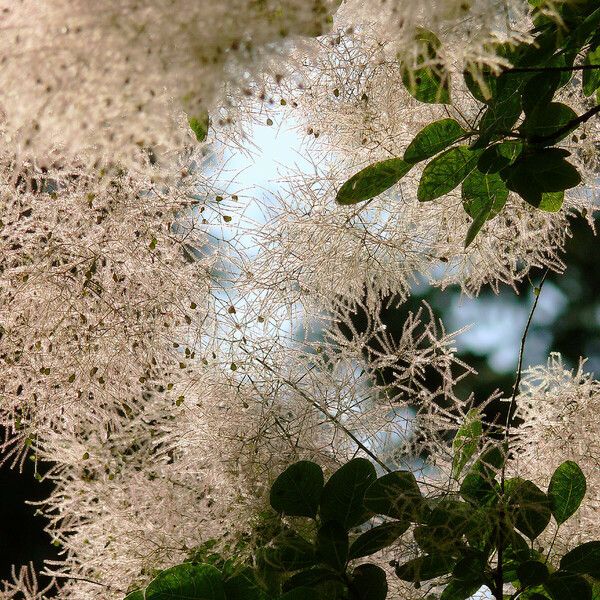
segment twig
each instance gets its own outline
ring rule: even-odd
[[[536,67],[512,67],[504,70],[503,73],[539,72],[561,72],[584,71],[600,69],[600,65],[574,65],[572,66],[558,66]]]
[[[512,416],[516,408],[516,399],[522,377],[523,364],[525,345],[532,321],[539,299],[542,288],[550,269],[546,268],[539,285],[536,290],[536,296],[530,311],[521,340],[518,359],[517,371],[505,424],[504,429],[504,442],[506,457],[502,464],[500,494],[502,499],[505,492],[506,461],[508,457],[508,448]],[[498,529],[497,556],[497,563],[495,587],[496,587],[495,594],[498,600],[502,600],[503,596],[503,549],[502,522],[504,518],[503,506],[501,501],[500,523]]]

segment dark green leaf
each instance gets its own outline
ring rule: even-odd
[[[585,476],[577,464],[572,461],[566,461],[557,468],[552,476],[548,490],[552,513],[559,525],[564,522],[575,513],[581,503],[586,492],[586,480]]]
[[[504,206],[509,195],[509,191],[501,176],[497,173],[483,174],[476,168],[463,182],[462,188],[463,206],[468,214],[473,218],[473,222],[469,228],[465,242],[465,247],[469,246],[485,222],[498,214]]]
[[[367,508],[375,513],[403,520],[416,521],[421,513],[423,500],[418,484],[413,474],[409,471],[397,471],[383,476],[370,485],[365,494],[364,501]]]
[[[529,538],[534,539],[542,533],[548,524],[551,517],[550,502],[548,498],[535,484],[530,481],[519,478],[513,478],[506,481],[506,488],[508,500],[508,510],[515,527]]]
[[[589,575],[600,580],[600,541],[592,541],[583,544],[575,548],[563,556],[560,562],[560,568],[577,573]]]
[[[144,595],[143,590],[135,590],[127,595],[124,600],[144,600]]]
[[[146,588],[145,595],[145,600],[226,600],[223,584],[222,574],[213,566],[205,564],[196,564],[184,563],[165,570],[158,574],[156,578],[152,580]]]
[[[284,591],[288,591],[294,588],[301,587],[309,587],[314,588],[325,582],[332,581],[339,581],[340,576],[329,569],[323,568],[314,568],[309,570],[298,572],[284,582],[283,589]]]
[[[323,563],[327,564],[336,570],[343,571],[348,559],[348,552],[349,544],[347,531],[341,524],[336,521],[328,521],[321,526],[317,533],[317,541],[316,543],[318,556]]]
[[[360,535],[352,544],[349,551],[349,558],[354,559],[370,555],[394,543],[410,526],[410,522],[404,522],[398,521],[383,524],[373,528]]]
[[[477,100],[483,103],[489,102],[496,92],[497,81],[498,77],[490,72],[488,67],[479,68],[477,65],[471,65],[463,73],[464,79],[468,89]]]
[[[455,500],[445,499],[438,502],[433,509],[427,519],[427,524],[414,529],[414,535],[415,539],[422,550],[431,554],[440,553],[452,555],[465,546],[463,538],[471,529],[473,522],[473,509],[469,504]]]
[[[521,133],[534,142],[543,142],[542,138],[548,138],[548,143],[553,144],[565,138],[573,131],[574,127],[566,130],[557,137],[553,137],[555,133],[572,121],[577,118],[577,114],[568,106],[562,103],[554,102],[543,106],[527,115],[519,130]]]
[[[366,563],[355,568],[352,574],[352,583],[353,599],[358,600],[385,600],[388,589],[387,581],[385,571],[374,564]]]
[[[598,69],[588,70],[583,72],[583,91],[585,96],[591,96],[600,86],[600,45],[595,48],[590,50],[586,55],[584,64],[589,65],[598,65]]]
[[[498,173],[515,162],[522,150],[522,143],[514,141],[504,141],[504,142],[492,145],[483,152],[478,160],[477,167],[480,172],[484,174]]]
[[[464,478],[460,488],[460,493],[463,498],[476,505],[485,505],[491,503],[497,496],[497,490],[498,486],[495,480],[495,474],[478,462],[470,470]]]
[[[224,583],[224,589],[227,600],[266,600],[266,595],[259,585],[254,575],[254,571],[248,567],[238,568],[231,576],[225,578]]]
[[[521,100],[523,111],[528,115],[535,112],[539,109],[541,110],[551,102],[553,97],[561,82],[561,76],[560,72],[544,72],[536,75],[531,78],[524,87]]]
[[[361,458],[355,458],[338,469],[330,478],[324,487],[321,499],[320,513],[322,521],[337,520],[344,528],[349,529],[366,521],[370,516],[369,511],[365,509],[363,502],[365,491],[376,478],[376,472],[374,466],[368,460]]]
[[[476,165],[481,152],[471,150],[465,146],[459,146],[445,151],[428,163],[424,170],[418,187],[417,196],[420,201],[429,201],[440,197],[451,191],[463,181]]]
[[[517,573],[520,583],[526,586],[534,586],[542,584],[548,578],[549,574],[547,566],[541,562],[533,560],[528,560],[521,563],[517,568]]]
[[[402,178],[413,166],[399,158],[394,158],[375,163],[358,172],[342,185],[336,196],[336,200],[339,204],[346,205],[350,205],[370,199],[380,194],[390,188]]]
[[[456,562],[452,557],[439,554],[437,555],[424,555],[395,567],[396,575],[402,580],[415,582],[426,581],[451,572]]]
[[[441,61],[435,61],[438,57],[437,51],[441,45],[439,39],[430,31],[419,28],[415,35],[415,40],[419,57],[416,67],[412,67],[405,62],[401,62],[402,78],[405,86],[411,95],[421,102],[428,103],[442,103],[447,104],[451,103],[449,88],[450,76]],[[427,62],[427,66],[418,66],[425,61]]]
[[[555,148],[541,150],[521,158],[512,166],[501,172],[509,189],[516,192],[531,205],[537,208],[551,206],[553,209],[556,205],[557,197],[543,198],[543,193],[554,192],[560,192],[576,186],[581,182],[581,178],[576,168],[565,160],[563,150]]]
[[[208,134],[210,122],[209,116],[208,112],[204,111],[199,115],[189,117],[188,122],[190,127],[195,134],[196,138],[199,142],[203,142],[206,138]]]
[[[466,133],[464,129],[453,119],[447,118],[432,123],[428,125],[419,132],[412,141],[404,153],[404,161],[411,163],[419,162],[436,154],[454,142]]]
[[[482,434],[482,424],[479,415],[478,409],[471,409],[467,414],[463,422],[455,435],[452,446],[453,453],[452,476],[457,478],[466,464],[474,454],[476,450]]]
[[[544,584],[544,588],[549,594],[553,600],[591,600],[592,596],[592,590],[590,584],[582,577],[566,571],[558,571],[549,576]]]
[[[472,582],[474,581],[463,581],[454,579],[446,586],[441,595],[439,600],[465,600],[471,597],[483,585],[483,580]]]
[[[520,92],[527,78],[518,74],[506,73],[498,77],[497,92],[490,102],[488,107],[481,118],[478,125],[480,136],[476,142],[470,147],[474,149],[484,149],[495,136],[502,135],[511,130],[522,112]]]
[[[279,600],[315,600],[316,594],[315,589],[308,587],[297,587],[293,589],[280,596]]]
[[[454,578],[461,581],[474,582],[482,581],[486,566],[485,554],[478,552],[470,552],[458,561],[454,567],[452,574]]]
[[[312,545],[299,535],[292,531],[286,531],[273,539],[270,545],[262,548],[259,554],[261,560],[264,565],[273,570],[280,571],[294,571],[312,566],[315,562],[315,551]]]
[[[289,516],[298,516],[315,517],[319,504],[324,484],[324,479],[321,467],[315,463],[308,461],[299,461],[289,467],[276,479],[271,488],[270,495],[270,503],[274,510]]]

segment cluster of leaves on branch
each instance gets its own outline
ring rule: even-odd
[[[378,478],[373,464],[364,458],[354,458],[334,472],[325,483],[322,468],[312,461],[297,461],[275,479],[270,492],[270,505],[277,515],[259,538],[262,542],[249,562],[235,555],[226,561],[212,554],[212,565],[206,562],[208,545],[204,545],[190,560],[159,573],[144,589],[130,593],[126,600],[152,600],[168,597],[173,599],[248,600],[384,600],[388,595],[387,571],[366,559],[386,549],[391,555],[402,536],[412,537],[418,554],[406,562],[391,561],[396,577],[417,587],[429,586],[429,600],[466,600],[485,585],[498,600],[520,598],[530,600],[592,600],[600,591],[600,541],[591,541],[577,546],[551,563],[549,550],[534,546],[534,542],[547,527],[557,530],[577,511],[586,491],[586,479],[576,462],[566,461],[555,470],[545,491],[521,477],[505,478],[506,446],[489,446],[478,452],[483,429],[476,410],[470,412],[454,438],[453,476],[459,489],[424,497],[412,471],[391,471]]]
[[[561,4],[557,18],[551,19],[540,12],[533,14],[535,28],[531,31],[532,41],[515,45],[507,44],[496,47],[495,51],[512,65],[497,72],[468,65],[464,72],[465,82],[474,99],[483,103],[476,119],[464,126],[452,118],[441,119],[428,125],[419,132],[406,149],[402,158],[393,158],[370,165],[349,179],[337,192],[337,202],[346,205],[371,199],[394,185],[418,163],[430,159],[423,170],[417,192],[420,202],[432,201],[448,193],[462,183],[463,208],[473,220],[464,244],[468,246],[486,222],[501,213],[511,191],[536,208],[550,212],[561,210],[565,191],[581,183],[581,177],[576,167],[566,159],[571,153],[557,145],[600,111],[600,33],[600,9],[592,0],[571,5]],[[411,95],[421,102],[451,104],[450,74],[438,57],[441,41],[431,32],[423,29],[416,33],[415,43],[422,46],[418,65],[412,68],[401,62],[404,83]],[[580,115],[564,103],[552,101],[556,92],[571,82],[573,72],[582,71],[582,91],[585,96],[597,95],[597,105]]]

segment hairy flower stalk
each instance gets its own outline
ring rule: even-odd
[[[160,570],[186,558],[210,538],[220,539],[221,547],[252,538],[271,480],[292,461],[307,457],[331,471],[354,455],[370,458],[381,469],[412,468],[425,494],[455,489],[448,438],[470,407],[453,386],[472,370],[455,356],[455,340],[427,305],[411,315],[394,336],[379,317],[389,298],[406,299],[418,275],[441,287],[457,283],[469,295],[485,286],[514,285],[534,267],[562,268],[560,252],[569,234],[569,216],[596,211],[596,149],[591,141],[569,146],[588,186],[569,194],[559,214],[537,212],[511,193],[505,212],[486,225],[481,236],[465,251],[463,240],[470,223],[456,191],[427,204],[416,200],[417,170],[384,194],[364,204],[341,208],[334,201],[339,186],[361,166],[402,154],[417,131],[433,119],[450,115],[468,129],[477,109],[457,83],[453,106],[422,105],[407,94],[397,60],[421,60],[414,34],[422,25],[436,30],[445,45],[442,59],[454,78],[464,67],[501,69],[507,62],[494,53],[494,42],[527,40],[528,2],[488,0],[368,1],[270,0],[104,2],[101,7],[86,0],[0,2],[0,128],[5,143],[0,152],[0,421],[5,431],[2,460],[18,468],[25,460],[44,461],[55,489],[38,508],[48,519],[48,533],[61,550],[60,560],[46,566],[61,599],[120,598]],[[530,371],[517,401],[527,425],[520,433],[518,469],[535,478],[549,453],[580,461],[594,490],[597,382],[580,371],[569,375],[554,358],[548,368]],[[240,190],[227,165],[227,153],[251,150],[251,126],[276,116],[294,123],[306,134],[301,145],[311,167],[284,166],[275,191]],[[3,583],[2,597],[40,600],[46,596],[31,569],[15,567],[13,581]],[[556,544],[590,536],[599,500],[595,492],[575,531],[561,529]],[[391,549],[391,557],[412,557],[417,550],[410,544]],[[396,583],[404,598],[421,598],[427,593]],[[207,131],[190,132],[188,118],[203,122]],[[585,123],[589,139],[599,126]],[[571,439],[576,414],[578,440]],[[367,326],[356,326],[358,313]]]

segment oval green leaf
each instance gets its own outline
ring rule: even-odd
[[[407,148],[404,154],[404,161],[408,163],[416,163],[432,156],[443,150],[461,137],[467,132],[453,119],[447,118],[432,123],[423,128],[414,138]]]
[[[537,208],[550,208],[554,210],[560,198],[556,196],[544,197],[544,193],[560,192],[579,185],[581,178],[576,168],[564,159],[564,151],[557,148],[549,148],[540,150],[517,160],[514,164],[503,171],[501,176],[505,179],[508,189],[516,192],[528,203]]]
[[[348,559],[348,553],[349,545],[348,534],[346,530],[341,524],[336,521],[328,521],[318,529],[316,542],[317,554],[321,561],[337,571],[344,571],[345,566]]]
[[[388,587],[385,571],[374,564],[366,563],[355,568],[352,574],[352,587],[356,600],[385,600],[387,595]]]
[[[549,572],[547,566],[541,562],[533,560],[527,560],[518,565],[517,570],[518,579],[524,586],[536,586],[545,582],[549,575]]]
[[[573,109],[563,103],[553,102],[546,105],[541,106],[527,116],[519,129],[520,133],[537,143],[543,141],[543,138],[549,137],[549,143],[553,144],[567,137],[576,127],[569,128],[562,133],[558,137],[554,137],[554,134],[578,117]]]
[[[321,467],[315,463],[308,461],[300,461],[293,464],[280,474],[271,487],[270,496],[270,504],[275,511],[291,516],[304,516],[314,518],[317,512],[324,484],[324,477]]]
[[[404,522],[399,521],[395,522],[387,523],[375,527],[362,534],[354,541],[350,547],[349,554],[349,559],[355,559],[370,555],[394,543],[410,526],[410,522]]]
[[[393,158],[372,164],[358,172],[342,185],[336,196],[336,202],[342,205],[349,205],[368,200],[380,194],[390,188],[402,178],[412,167],[412,165],[399,158]]]
[[[515,527],[531,540],[537,538],[545,529],[551,518],[550,502],[547,496],[533,482],[519,478],[512,478],[505,483],[508,497],[508,508]]]
[[[444,575],[452,571],[456,561],[449,556],[437,554],[439,555],[426,555],[418,557],[395,567],[395,572],[398,578],[404,581],[418,582],[425,581]]]
[[[465,146],[459,146],[448,150],[439,155],[427,164],[424,170],[418,188],[417,195],[418,201],[430,201],[442,196],[456,188],[475,168],[481,152],[472,150]]]
[[[418,28],[414,38],[419,56],[416,68],[412,67],[401,61],[402,80],[409,93],[420,102],[429,103],[438,103],[451,104],[451,99],[449,90],[450,76],[447,70],[439,59],[437,51],[441,45],[439,39],[431,32],[425,29]],[[428,66],[419,67],[419,65],[426,61]]]
[[[209,564],[198,564],[184,563],[165,570],[158,574],[156,578],[150,582],[145,591],[145,600],[226,600],[223,584],[223,577],[219,570]]]
[[[414,475],[409,471],[397,471],[382,476],[369,486],[365,493],[364,502],[366,507],[374,513],[413,522],[418,521],[423,507],[423,498]]]
[[[592,541],[583,544],[573,549],[563,556],[560,562],[560,568],[566,570],[581,574],[589,575],[600,580],[600,541]]]
[[[589,583],[582,577],[572,573],[563,571],[557,571],[551,575],[544,584],[544,588],[549,594],[553,600],[592,600],[592,589]]]
[[[557,468],[552,476],[549,486],[548,491],[552,513],[559,525],[564,522],[575,513],[581,503],[586,492],[586,480],[585,476],[577,464],[572,461],[566,461]]]
[[[370,513],[365,507],[363,503],[365,491],[376,478],[376,472],[374,466],[368,460],[356,457],[338,469],[330,478],[324,487],[321,499],[320,512],[322,521],[338,521],[344,528],[349,529],[364,522],[370,517]]]
[[[479,415],[479,410],[475,409],[471,409],[467,414],[463,422],[455,435],[452,446],[453,452],[453,456],[452,473],[453,477],[458,478],[464,467],[476,451],[482,434],[482,424]]]
[[[594,65],[599,67],[595,69],[585,70],[583,73],[583,92],[585,96],[591,96],[600,86],[600,45],[595,48],[590,50],[586,55],[584,63],[585,65],[594,66]]]

